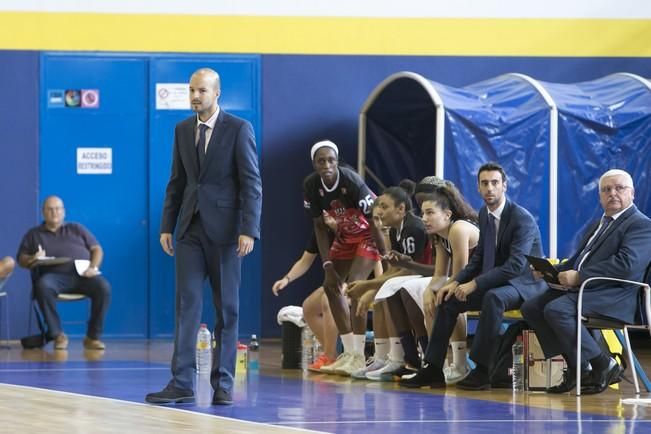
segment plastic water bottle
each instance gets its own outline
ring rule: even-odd
[[[323,348],[321,344],[317,338],[316,335],[313,335],[313,344],[312,357],[314,362],[323,352]]]
[[[301,363],[301,367],[303,371],[307,371],[310,364],[314,363],[314,336],[310,328],[307,325],[302,328],[302,344]]]
[[[248,365],[249,373],[254,373],[259,371],[259,343],[255,334],[254,333],[251,337],[248,347]]]
[[[236,374],[246,374],[247,370],[247,365],[248,353],[247,346],[243,344],[238,341],[236,359]]]
[[[524,348],[523,343],[522,336],[517,336],[516,341],[512,347],[513,362],[512,373],[512,388],[514,392],[520,392],[524,391]]]
[[[212,347],[211,349],[212,337],[210,332],[208,329],[206,324],[201,324],[201,325],[197,334],[196,351],[196,372],[199,374],[206,374],[211,372],[211,365]]]

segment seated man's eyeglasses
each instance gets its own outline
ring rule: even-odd
[[[600,192],[603,193],[609,193],[613,191],[613,190],[618,193],[621,193],[627,189],[631,188],[633,187],[622,185],[617,185],[613,186],[604,186],[600,188]]]

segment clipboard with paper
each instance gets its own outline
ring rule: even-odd
[[[526,258],[535,270],[542,274],[543,278],[548,284],[551,288],[559,290],[567,291],[571,289],[561,284],[558,278],[559,271],[550,263],[548,259],[540,257],[525,255]]]

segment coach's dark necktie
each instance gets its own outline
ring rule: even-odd
[[[495,266],[496,238],[495,217],[489,213],[488,216],[489,223],[485,229],[485,234],[481,234],[484,239],[483,249],[483,253],[482,272],[486,272],[491,269]]]
[[[581,252],[576,261],[573,268],[577,269],[585,257],[604,234],[614,219],[609,216],[603,216],[601,220],[601,224],[597,232],[586,245]]]
[[[209,127],[205,124],[199,124],[199,138],[196,149],[197,154],[197,158],[199,165],[200,169],[205,159],[206,151],[206,132]]]

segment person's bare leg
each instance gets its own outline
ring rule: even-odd
[[[377,338],[385,339],[389,338],[389,331],[387,327],[387,321],[385,309],[385,303],[381,302],[376,302],[373,311],[373,322],[374,336],[377,340]]]
[[[465,372],[465,368],[467,364],[467,329],[466,314],[462,313],[457,317],[457,321],[450,340],[450,346],[452,354],[452,362],[458,371]]]
[[[335,324],[340,335],[345,335],[352,332],[350,313],[350,309],[346,297],[342,293],[340,289],[336,288],[328,289],[324,288],[325,292]],[[351,265],[351,261],[333,261],[334,263],[335,270],[340,277],[345,278]]]
[[[401,288],[400,293],[401,299],[410,322],[411,327],[414,331],[417,337],[426,336],[428,335],[425,323],[424,315],[420,307],[407,291]]]
[[[408,314],[405,308],[399,292],[386,299],[385,303],[389,318],[396,333],[391,335],[393,337],[398,337],[397,333],[406,331],[411,329],[411,323],[408,317]]]
[[[467,325],[466,314],[462,313],[457,317],[457,321],[450,340],[453,341],[467,341]]]
[[[351,282],[368,279],[369,276],[375,264],[375,261],[369,258],[358,257],[354,258],[346,281]],[[360,316],[356,315],[357,307],[357,300],[351,300],[351,306],[350,310],[351,312],[352,330],[355,335],[359,335],[364,334],[365,336],[366,331],[367,315]]]
[[[389,339],[388,345],[389,345],[387,357],[387,360],[395,363],[404,364],[404,359],[405,353],[400,335],[395,321],[394,320],[394,314],[400,311],[397,306],[393,306],[399,298],[396,293],[394,295],[382,301],[380,304],[385,314],[385,323]],[[403,324],[407,324],[408,328],[408,321],[403,317],[401,320]],[[411,336],[411,331],[407,329],[409,335],[413,340],[413,336]],[[415,349],[415,342],[413,346]]]
[[[318,340],[323,345],[325,340],[324,329],[324,314],[321,301],[323,294],[322,288],[319,288],[311,293],[304,301],[302,306],[303,308],[303,317],[307,324]]]
[[[323,315],[323,331],[324,339],[322,343],[324,352],[327,357],[331,359],[335,359],[337,355],[337,345],[338,331],[331,312],[328,300],[321,287],[321,303]]]
[[[378,369],[382,367],[386,360],[390,349],[389,338],[389,332],[387,325],[386,303],[383,301],[378,301],[374,303],[373,312],[373,319],[374,341],[375,348],[374,357],[378,364],[374,367]]]
[[[11,274],[15,267],[15,262],[13,258],[8,256],[1,259],[0,260],[0,279],[6,278],[7,277]]]
[[[404,359],[409,363],[415,366],[420,366],[420,358],[417,343],[418,334],[414,335],[412,332],[412,319],[408,316],[418,314],[409,312],[404,303],[402,294],[406,290],[402,289],[387,299],[387,304],[390,315],[390,321],[395,325],[395,332],[391,337],[395,339],[392,341],[392,349],[398,337],[404,351]],[[420,310],[416,304],[416,309]],[[420,315],[422,319],[422,311]]]

